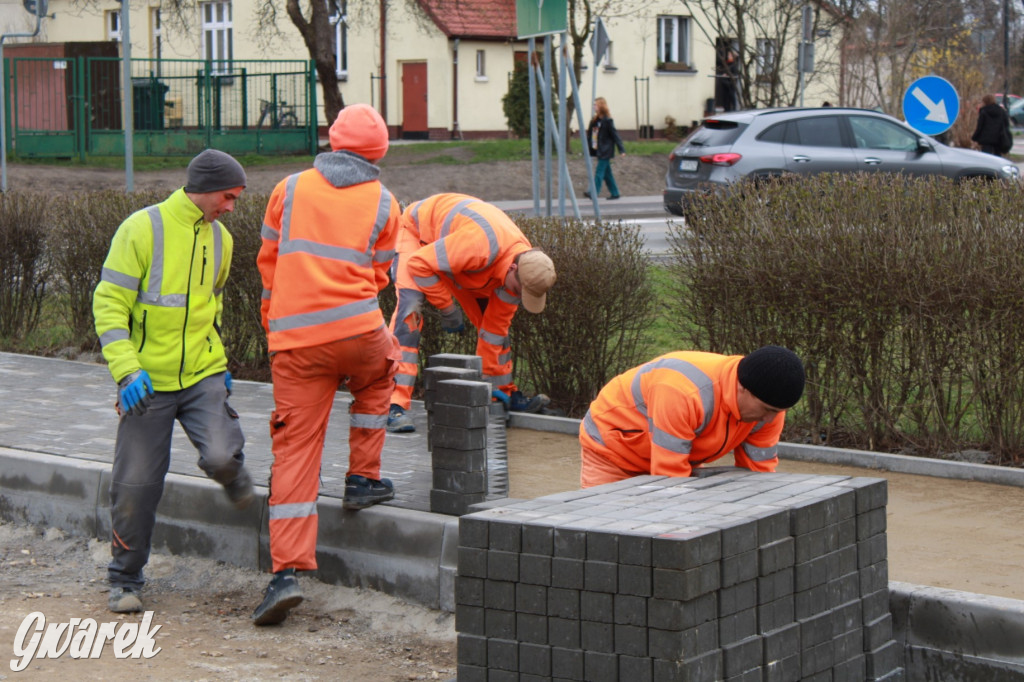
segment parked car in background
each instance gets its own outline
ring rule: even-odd
[[[878,172],[917,175],[939,175],[958,180],[977,177],[1019,181],[1020,173],[1016,165],[1000,157],[972,150],[949,147],[916,131],[893,117],[872,110],[828,107],[749,110],[719,114],[706,119],[674,149],[669,158],[664,199],[666,211],[681,216],[686,199],[694,193],[724,187],[741,180],[817,174],[827,172]]]
[[[1013,103],[1010,107],[1008,111],[1012,124],[1016,126],[1024,126],[1024,98],[1022,98]]]
[[[1017,104],[1024,101],[1024,97],[1014,94],[1006,94],[1006,103],[1004,104],[1004,97],[1002,93],[995,93],[992,95],[996,98],[996,102],[1004,106],[1009,111]]]

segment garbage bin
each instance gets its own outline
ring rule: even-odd
[[[132,79],[133,91],[133,116],[134,130],[162,130],[164,126],[164,111],[166,95],[170,87],[155,78]]]

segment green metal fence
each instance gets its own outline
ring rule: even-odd
[[[235,154],[277,154],[316,153],[317,142],[315,73],[312,61],[294,60],[211,61],[133,59],[131,81],[133,145],[134,155],[192,155],[209,146]],[[122,61],[115,57],[80,57],[65,59],[16,57],[5,58],[8,149],[12,157],[75,157],[123,155],[125,142],[122,101]]]

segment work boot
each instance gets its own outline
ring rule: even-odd
[[[141,600],[136,591],[136,588],[130,587],[125,587],[115,586],[110,589],[108,601],[108,608],[111,612],[118,613],[133,613],[143,611],[143,605]]]
[[[240,470],[235,480],[231,483],[224,486],[225,492],[235,508],[241,510],[246,508],[252,503],[255,498],[255,494],[251,477],[247,470],[243,466]]]
[[[388,479],[376,480],[357,475],[346,476],[346,486],[343,501],[343,508],[349,510],[359,510],[394,498],[394,488],[392,482]]]
[[[393,403],[390,407],[386,428],[388,432],[397,433],[407,433],[415,431],[415,425],[411,417],[407,414],[403,408]]]
[[[543,394],[538,394],[528,399],[521,391],[517,390],[511,394],[509,405],[509,411],[531,413],[538,413],[550,403],[550,398]]]
[[[289,610],[299,605],[304,599],[293,567],[275,573],[264,592],[264,599],[252,614],[252,619],[255,625],[265,625],[278,624],[284,621],[288,614]]]

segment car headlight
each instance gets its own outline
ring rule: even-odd
[[[1001,172],[1007,177],[1016,179],[1020,177],[1020,170],[1016,165],[1008,164],[1001,167]]]

